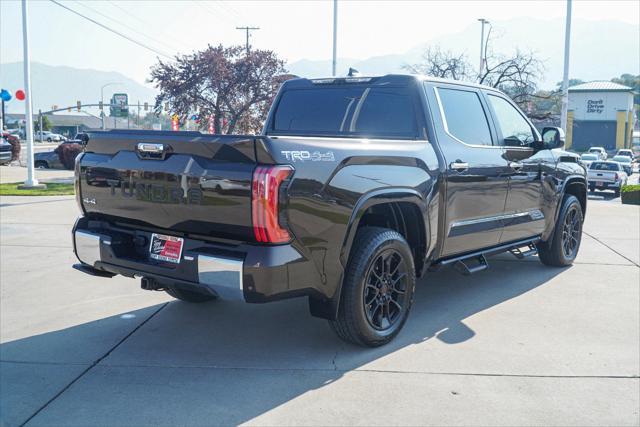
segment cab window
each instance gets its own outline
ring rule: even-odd
[[[446,129],[450,135],[464,143],[472,145],[492,145],[492,140],[487,118],[477,92],[463,90],[443,88],[438,88],[437,91],[443,112],[446,125]]]
[[[489,94],[488,98],[494,111],[503,140],[501,141],[502,145],[520,147],[526,147],[533,143],[535,139],[532,129],[527,121],[514,106],[509,103],[508,101],[501,97]]]

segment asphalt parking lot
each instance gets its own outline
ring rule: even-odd
[[[520,262],[507,255],[490,258],[491,269],[468,278],[446,269],[420,280],[412,313],[402,333],[390,345],[377,349],[363,349],[344,344],[333,335],[325,321],[309,317],[305,300],[292,300],[264,305],[216,302],[196,306],[174,300],[160,292],[141,291],[136,281],[119,277],[111,279],[94,278],[70,269],[74,262],[69,231],[78,211],[72,197],[1,197],[0,202],[0,425],[228,425],[232,424],[283,425],[640,425],[640,207],[591,196],[581,250],[575,266],[564,269],[546,268],[534,258]]]

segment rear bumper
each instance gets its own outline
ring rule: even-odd
[[[599,181],[595,179],[589,179],[588,182],[589,187],[593,187],[597,189],[619,189],[621,185],[621,182]]]
[[[288,278],[289,266],[307,262],[294,247],[288,245],[270,246],[218,244],[185,237],[181,262],[177,265],[149,259],[148,250],[151,232],[118,227],[102,221],[93,221],[80,216],[73,229],[73,240],[75,254],[84,267],[81,271],[89,272],[86,267],[103,276],[105,272],[130,277],[153,279],[161,287],[181,287],[226,299],[256,303],[298,296],[311,295],[317,292],[312,283],[302,283],[297,287],[290,285]]]

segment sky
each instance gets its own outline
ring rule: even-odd
[[[29,5],[29,21],[31,60],[48,64],[120,72],[142,83],[148,78],[149,70],[161,54],[169,56],[201,49],[208,44],[245,44],[245,33],[236,26],[253,26],[261,28],[252,33],[251,42],[253,47],[273,50],[288,63],[303,59],[330,59],[332,52],[332,30],[333,2],[329,0],[315,1],[113,1],[59,0],[62,4],[138,41],[154,51],[139,46],[80,17],[48,0],[30,0]],[[564,1],[356,1],[338,0],[338,56],[357,59],[405,51],[432,38],[456,33],[473,24],[481,17],[496,21],[525,17],[544,19],[564,18],[566,9]],[[573,0],[573,15],[575,19],[620,21],[638,25],[640,20],[640,0],[618,1]],[[22,61],[21,1],[17,0],[0,0],[0,63]]]

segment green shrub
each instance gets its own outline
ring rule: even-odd
[[[632,185],[626,185],[621,188],[621,201],[623,204],[627,204],[640,205],[640,184],[636,184]]]

